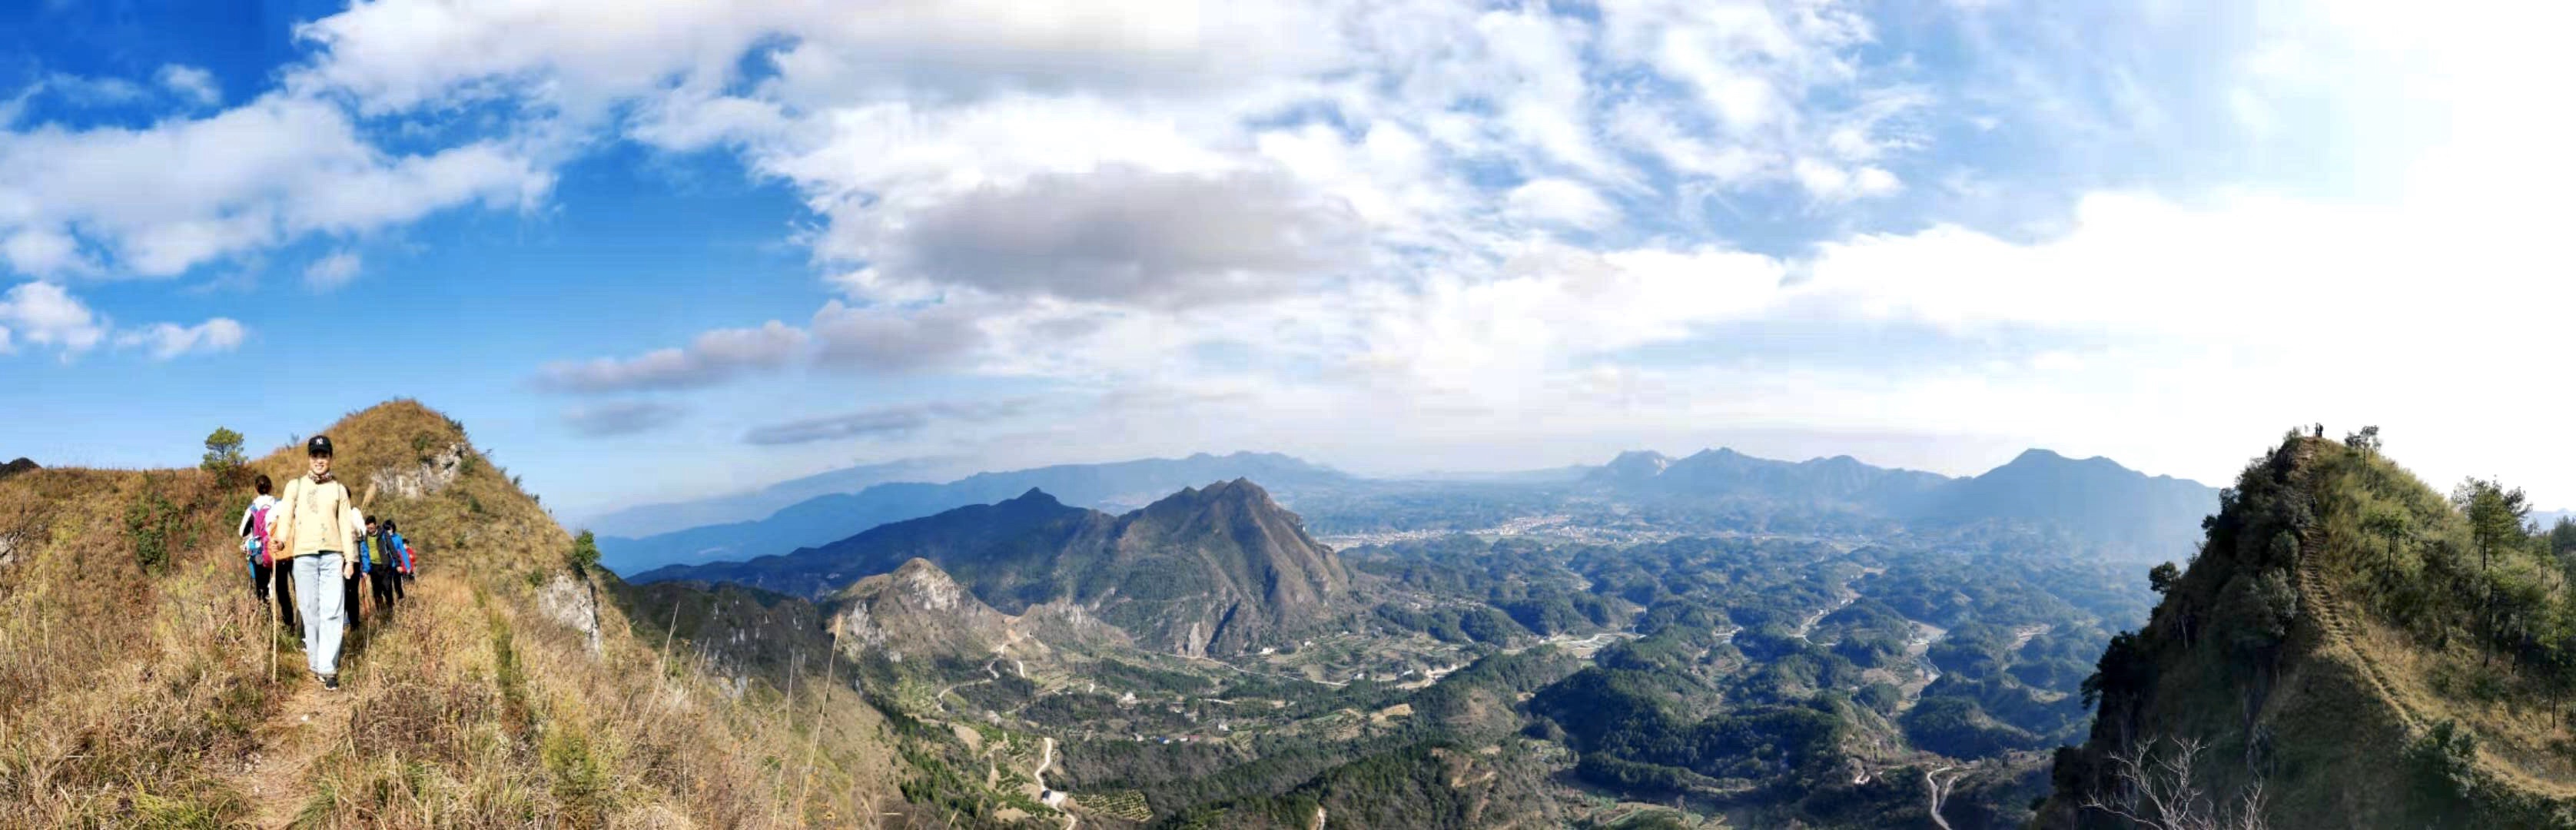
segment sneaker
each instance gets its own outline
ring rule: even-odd
[[[341,687],[336,675],[322,677],[322,688],[327,691],[338,691]]]

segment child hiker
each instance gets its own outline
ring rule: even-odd
[[[275,546],[291,565],[295,599],[305,623],[303,636],[309,668],[327,690],[338,691],[337,662],[342,645],[345,592],[332,580],[345,580],[354,574],[354,562],[345,554],[354,550],[359,529],[349,523],[351,497],[347,488],[331,476],[333,448],[328,436],[314,436],[306,445],[309,472],[290,481],[270,515],[273,539],[278,531],[284,533],[284,544]]]

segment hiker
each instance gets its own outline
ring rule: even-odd
[[[407,542],[398,532],[396,522],[389,517],[383,523],[383,549],[387,552],[389,560],[393,565],[393,577],[390,581],[394,600],[402,600],[405,595],[405,584],[410,581],[413,568],[411,552]]]
[[[394,522],[389,518],[379,522],[370,517],[366,562],[367,578],[376,609],[388,619],[395,601],[400,595],[400,580],[394,544],[396,538],[393,533]]]
[[[363,621],[365,607],[360,586],[369,569],[369,554],[374,535],[374,521],[353,507],[347,512],[352,526],[358,528],[354,549],[350,552],[351,567],[345,571],[346,575],[343,581],[344,601],[348,610],[346,626],[351,630],[357,629]]]
[[[316,435],[306,443],[309,473],[291,480],[270,513],[272,531],[283,531],[284,543],[272,545],[291,562],[295,599],[306,625],[302,631],[310,669],[328,691],[338,691],[337,664],[344,634],[345,592],[331,589],[334,576],[346,581],[354,572],[354,564],[346,554],[354,549],[358,527],[350,525],[351,497],[347,488],[331,476],[333,448],[329,437]]]
[[[278,500],[271,494],[273,482],[267,475],[257,475],[254,485],[257,495],[241,517],[237,534],[240,538],[250,574],[252,594],[257,601],[264,604],[270,601],[274,570],[267,547],[267,513]]]

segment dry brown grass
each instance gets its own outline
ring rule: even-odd
[[[301,679],[301,651],[279,639],[282,683],[268,682],[267,619],[251,601],[230,528],[248,488],[221,491],[200,472],[46,469],[0,481],[0,518],[42,512],[42,539],[0,566],[0,826],[233,826],[280,815],[314,826],[441,827],[674,827],[869,826],[879,804],[897,802],[883,724],[845,688],[733,699],[686,654],[667,656],[638,642],[613,605],[600,607],[601,649],[595,655],[580,633],[536,610],[534,585],[565,572],[570,537],[489,461],[470,451],[464,475],[446,491],[411,500],[379,494],[367,512],[399,519],[426,567],[396,615],[369,618],[343,651],[344,692],[325,698]],[[336,473],[360,492],[377,469],[416,469],[426,456],[465,438],[444,416],[405,400],[353,414],[327,430],[340,448]],[[148,488],[183,506],[188,537],[157,574],[139,570],[126,537],[124,509]],[[277,451],[251,465],[281,481],[302,471],[301,452]],[[284,769],[255,783],[244,772],[254,759]]]

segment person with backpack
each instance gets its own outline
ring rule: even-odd
[[[380,522],[370,517],[366,562],[370,592],[379,614],[389,619],[395,601],[400,596],[398,563],[394,549],[393,521],[389,518]]]
[[[269,476],[262,474],[256,477],[254,484],[258,495],[246,510],[238,529],[253,578],[253,592],[260,602],[274,607],[278,619],[290,633],[300,637],[299,617],[290,594],[291,576],[288,568],[280,567],[278,552],[272,544],[272,513],[279,500],[272,494],[274,486]]]
[[[271,494],[274,485],[268,476],[261,474],[256,477],[254,484],[257,494],[242,516],[237,534],[242,540],[242,545],[251,580],[251,590],[255,599],[262,604],[270,603],[274,569],[267,547],[267,513],[278,500]]]
[[[331,476],[333,448],[329,437],[316,435],[306,443],[309,474],[292,479],[269,513],[273,555],[282,555],[291,565],[295,599],[304,621],[303,637],[310,669],[326,691],[339,691],[337,664],[344,634],[345,594],[329,581],[335,577],[345,580],[354,575],[354,562],[345,554],[355,550],[359,529],[348,522],[352,499],[346,486]]]
[[[389,582],[393,599],[399,601],[405,597],[405,584],[409,581],[412,570],[411,552],[406,540],[398,533],[396,521],[388,517],[382,524],[382,542],[381,546],[391,567]]]
[[[371,554],[375,533],[374,518],[366,516],[353,507],[349,512],[349,521],[357,528],[356,545],[351,555],[352,568],[343,585],[346,606],[349,610],[347,626],[352,630],[359,628],[365,616],[364,595],[361,590],[362,581],[369,576]]]

